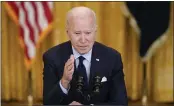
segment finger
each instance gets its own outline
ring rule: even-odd
[[[70,59],[68,59],[67,63],[66,61],[66,66],[68,66],[72,64],[74,62]]]
[[[75,101],[75,105],[83,105],[81,104],[80,103]]]
[[[70,105],[76,105],[74,103],[76,102],[74,101],[69,104]]]
[[[67,62],[66,64],[65,62],[65,69],[69,71],[72,67],[74,64],[72,63]]]
[[[71,71],[74,66],[74,64],[70,64],[72,65],[67,66],[67,70],[70,71]]]
[[[69,76],[73,76],[74,70],[72,68],[72,70],[67,72],[68,77]]]
[[[70,71],[73,75],[74,72],[74,64]]]
[[[70,64],[74,64],[74,56],[72,54],[68,60],[67,59],[66,66],[72,65]]]
[[[71,62],[74,62],[75,59],[73,54],[72,53],[69,59],[67,59]]]
[[[66,61],[66,66],[69,66],[73,64],[74,66],[74,60],[72,59],[68,59],[67,63]]]
[[[71,71],[67,74],[71,76],[73,75],[73,71]]]
[[[70,60],[74,61],[74,59],[75,59],[73,54],[71,54],[70,59]]]
[[[71,70],[72,71],[68,71],[68,75],[71,79],[73,76],[74,70],[74,66]]]
[[[71,103],[68,105],[73,105],[73,103]]]

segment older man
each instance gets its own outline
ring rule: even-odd
[[[127,96],[124,79],[123,68],[121,57],[119,53],[115,50],[109,47],[103,45],[95,41],[96,33],[97,29],[95,13],[90,9],[86,7],[75,7],[68,12],[67,16],[66,31],[70,41],[65,42],[54,47],[48,50],[43,56],[44,65],[43,80],[44,85],[43,90],[43,104],[46,105],[77,105],[102,104],[123,105],[127,105]],[[77,89],[79,83],[78,80],[79,76],[81,76],[83,81],[82,86],[80,94]],[[97,86],[99,88],[94,88]],[[96,94],[95,89],[97,92]]]

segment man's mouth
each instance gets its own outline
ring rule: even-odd
[[[81,49],[85,49],[89,46],[77,46]]]

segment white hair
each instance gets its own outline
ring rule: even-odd
[[[70,19],[76,14],[78,16],[80,15],[77,13],[85,14],[85,16],[87,12],[91,14],[92,14],[92,18],[94,19],[94,25],[96,26],[97,25],[96,20],[96,16],[95,12],[91,9],[87,7],[82,6],[78,7],[75,7],[68,11],[66,17],[66,28],[68,28]]]

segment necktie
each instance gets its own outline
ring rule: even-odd
[[[87,85],[88,83],[86,71],[86,69],[83,63],[83,62],[85,58],[82,56],[80,56],[79,59],[78,71],[79,75],[83,76],[84,80],[84,84]]]

